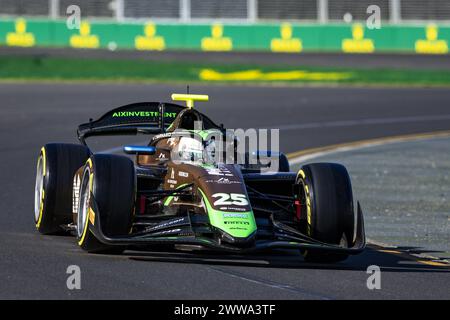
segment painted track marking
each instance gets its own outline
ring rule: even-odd
[[[441,131],[415,134],[403,135],[371,139],[320,147],[307,149],[287,154],[290,164],[297,164],[325,155],[335,153],[355,150],[375,146],[379,146],[387,144],[423,140],[438,138],[450,137],[450,130],[445,131]],[[384,249],[383,247],[379,247],[376,251],[397,255],[401,255],[409,259],[417,262],[423,264],[440,267],[450,267],[450,263],[446,260],[437,261],[439,260],[439,258],[430,256],[427,260],[422,257],[416,256],[409,253],[396,250],[394,248],[390,249]]]
[[[450,114],[443,114],[445,115],[413,116],[403,117],[381,118],[366,118],[355,120],[345,120],[322,122],[313,122],[297,124],[288,124],[276,126],[271,126],[272,129],[289,130],[316,129],[315,128],[342,127],[360,126],[369,125],[392,124],[407,123],[450,120]]]
[[[450,130],[445,131],[441,131],[426,133],[403,135],[379,138],[363,140],[320,147],[307,149],[287,154],[290,164],[298,164],[317,157],[334,153],[342,152],[382,145],[394,143],[424,140],[433,138],[450,137]]]

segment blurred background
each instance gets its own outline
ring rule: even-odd
[[[369,53],[386,52],[432,54],[447,54],[450,35],[450,2],[443,0],[264,0],[147,0],[0,0],[0,45],[20,47],[62,47],[152,50],[253,51],[291,52],[328,52]]]
[[[69,5],[76,4],[81,7],[83,16],[110,19],[119,21],[151,18],[178,22],[199,21],[209,21],[217,19],[228,20],[250,23],[268,21],[304,21],[320,23],[337,22],[343,21],[345,15],[349,13],[354,20],[366,20],[366,10],[371,5],[376,5],[380,7],[383,21],[393,23],[405,23],[421,21],[450,21],[450,2],[445,0],[302,0],[161,0],[76,0],[0,0],[0,14],[7,16],[27,16],[46,17],[57,19],[66,15],[66,9]]]

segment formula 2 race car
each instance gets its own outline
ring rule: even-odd
[[[318,163],[305,165],[297,172],[290,172],[287,158],[281,153],[253,150],[237,155],[239,139],[230,135],[223,125],[217,125],[206,116],[193,108],[195,101],[208,101],[207,95],[173,94],[172,99],[187,101],[187,107],[171,103],[149,102],[131,104],[110,111],[97,120],[80,125],[78,131],[79,144],[50,143],[43,146],[38,157],[35,190],[35,225],[41,234],[68,232],[76,235],[78,245],[87,252],[100,253],[119,253],[128,248],[146,250],[159,246],[172,245],[176,248],[187,250],[212,250],[239,254],[274,248],[289,248],[299,250],[307,261],[336,262],[363,251],[366,246],[362,211],[358,202],[355,211],[350,178],[344,166],[332,163]],[[147,145],[127,145],[122,148],[127,155],[92,153],[86,141],[89,136],[128,135],[144,134],[151,136]],[[279,166],[277,172],[262,172],[269,162],[277,160]],[[232,155],[234,163],[219,157],[222,153]],[[261,165],[264,156],[270,160]],[[257,157],[257,163],[248,160]]]

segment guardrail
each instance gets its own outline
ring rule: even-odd
[[[323,25],[313,24],[201,24],[137,23],[118,23],[99,21],[82,21],[79,29],[69,29],[64,21],[18,18],[18,19],[0,19],[0,46],[41,47],[66,47],[95,49],[100,48],[115,49],[154,50],[191,50],[214,51],[262,51],[285,52],[342,52],[355,53],[396,52],[444,54],[448,53],[448,43],[450,39],[450,26],[426,25],[421,24],[404,26],[394,25],[383,25],[381,29],[368,29],[362,24],[347,25],[343,24],[329,24]]]

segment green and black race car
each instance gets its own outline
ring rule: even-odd
[[[177,248],[221,251],[242,254],[275,248],[287,248],[300,250],[307,261],[334,262],[344,260],[350,255],[362,252],[365,247],[363,215],[358,202],[355,211],[350,178],[344,166],[332,163],[318,163],[305,165],[297,172],[290,172],[288,160],[283,154],[267,151],[248,151],[243,154],[238,152],[239,140],[229,134],[223,126],[218,126],[206,116],[193,108],[195,100],[206,101],[209,97],[202,95],[175,95],[173,100],[187,100],[187,108],[171,103],[149,102],[131,104],[110,111],[97,120],[80,125],[78,129],[79,144],[52,143],[42,147],[38,160],[35,190],[35,221],[38,231],[44,234],[67,232],[76,234],[78,246],[89,252],[119,253],[129,248],[150,250],[159,245],[173,245]],[[92,153],[85,141],[89,136],[146,134],[151,136],[149,143],[143,146],[129,145],[123,147],[124,153],[134,155],[134,161],[127,155]],[[265,157],[278,163],[278,172],[265,172],[261,159]],[[234,161],[228,161],[230,153]]]

